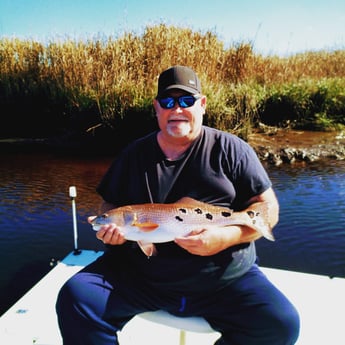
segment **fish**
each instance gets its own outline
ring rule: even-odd
[[[98,231],[102,225],[113,223],[120,229],[126,239],[132,241],[136,241],[144,253],[148,256],[156,255],[158,253],[153,243],[163,243],[172,241],[177,237],[182,237],[186,236],[194,230],[214,226],[226,227],[232,225],[244,225],[253,229],[269,240],[274,241],[274,237],[272,233],[272,229],[268,222],[269,202],[263,202],[257,203],[242,211],[234,211],[229,208],[221,206],[217,206],[199,201],[189,197],[185,197],[174,203],[151,203],[127,205],[115,208],[95,217],[91,222],[93,230]]]

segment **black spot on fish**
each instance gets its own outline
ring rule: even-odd
[[[226,218],[231,216],[231,212],[226,211],[222,211],[224,212],[221,212],[221,214],[223,217],[227,217]]]
[[[181,222],[183,222],[183,218],[182,218],[178,216],[176,216],[175,219]]]
[[[180,208],[179,211],[185,214],[187,213],[187,210],[184,208]]]
[[[247,213],[250,218],[254,218],[255,217],[255,213],[254,212],[250,210],[251,211],[247,211]]]
[[[211,220],[213,219],[213,215],[209,213],[208,213],[205,215],[206,219]]]
[[[200,208],[197,208],[193,210],[198,214],[202,214],[203,212]]]

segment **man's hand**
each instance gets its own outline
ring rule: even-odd
[[[100,227],[100,228],[96,233],[96,237],[100,240],[105,244],[116,245],[120,245],[126,242],[126,240],[120,228],[118,228],[116,224],[108,224]],[[92,216],[87,219],[90,224],[95,217],[93,216]]]
[[[208,256],[216,254],[231,246],[241,243],[243,239],[243,232],[246,232],[245,240],[252,240],[256,239],[260,236],[255,230],[241,226],[229,226],[225,227],[211,227],[192,231],[188,236],[175,238],[175,243],[189,252],[189,253],[202,256]]]

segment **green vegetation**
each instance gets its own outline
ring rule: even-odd
[[[9,39],[0,39],[0,106],[2,117],[0,136],[45,137],[72,130],[102,136],[107,132],[116,136],[119,141],[127,141],[152,129],[155,123],[151,100],[155,95],[158,74],[163,70],[175,64],[189,65],[198,72],[204,88],[203,92],[208,96],[208,109],[205,123],[218,128],[235,132],[245,137],[259,122],[274,126],[316,130],[328,130],[340,128],[345,125],[345,50],[309,52],[288,57],[269,56],[265,57],[254,53],[251,43],[242,42],[226,48],[213,32],[195,32],[190,29],[161,25],[147,27],[142,35],[127,33],[118,38],[101,37],[83,42],[72,40],[43,44],[29,40]]]

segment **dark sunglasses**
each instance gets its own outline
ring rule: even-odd
[[[161,107],[165,109],[171,109],[175,107],[177,101],[178,105],[183,108],[187,108],[193,106],[197,100],[201,98],[201,96],[185,95],[186,96],[181,96],[176,98],[172,97],[159,98],[157,99]]]

